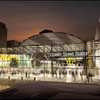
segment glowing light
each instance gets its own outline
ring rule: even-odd
[[[9,67],[12,60],[13,59],[14,59],[18,62],[18,66],[25,67],[23,66],[27,67],[31,67],[32,66],[31,63],[31,57],[30,59],[29,55],[23,55],[9,54],[0,54],[0,66],[3,67]]]
[[[67,64],[70,65],[74,64],[75,60],[76,62],[75,58],[70,57],[66,58],[68,57],[65,58]]]
[[[12,55],[4,54],[0,54],[0,61],[9,61],[13,58],[16,58],[14,59],[19,60],[19,57],[16,55]]]

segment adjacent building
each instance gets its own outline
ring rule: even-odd
[[[0,47],[6,47],[7,37],[7,29],[6,25],[2,22],[0,22]]]

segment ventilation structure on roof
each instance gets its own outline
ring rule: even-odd
[[[44,33],[49,33],[54,31],[47,29],[45,29],[40,32],[39,33],[39,34]]]

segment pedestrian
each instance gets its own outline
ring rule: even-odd
[[[75,72],[73,70],[72,72],[72,77],[75,82],[76,79]]]
[[[26,74],[26,79],[28,77],[28,73],[26,71],[25,76]]]
[[[93,74],[90,72],[88,72],[87,75],[87,79],[88,83],[93,81],[92,76],[93,78]]]
[[[83,82],[83,72],[84,71],[80,72],[81,79]]]

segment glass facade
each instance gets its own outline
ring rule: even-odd
[[[21,79],[22,77],[25,79],[28,77],[30,77],[30,79],[34,79],[34,77],[37,77],[37,80],[49,80],[56,81],[60,80],[68,82],[81,82],[90,81],[88,78],[89,75],[94,79],[92,80],[100,78],[100,65],[99,67],[100,59],[100,51],[99,47],[100,44],[95,42],[90,42],[92,43],[88,43],[87,42],[86,49],[84,44],[74,44],[66,45],[68,44],[58,45],[34,45],[28,46],[30,45],[16,47],[10,48],[0,48],[0,69],[1,73],[6,71],[7,76],[10,75],[15,72],[16,73],[16,77]],[[0,77],[3,75],[2,73]],[[26,75],[28,74],[29,76]]]

